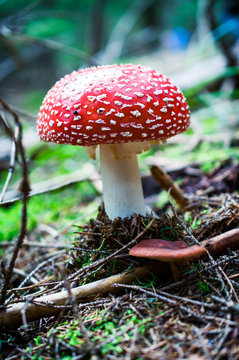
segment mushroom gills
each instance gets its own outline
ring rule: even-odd
[[[107,144],[108,148],[108,149],[114,157],[118,159],[131,157],[132,154],[139,154],[145,151],[149,150],[152,145],[156,145],[162,143],[166,143],[167,139],[162,139],[164,140],[148,140],[140,142],[139,141],[135,142],[121,143],[111,144]],[[87,146],[86,149],[89,155],[92,159],[95,159],[98,146],[98,145],[94,145],[90,146]]]

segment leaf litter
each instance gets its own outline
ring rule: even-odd
[[[185,267],[182,271],[182,279],[176,283],[166,272],[164,278],[152,275],[150,279],[138,280],[131,284],[116,284],[118,292],[95,298],[85,303],[76,303],[72,297],[67,305],[62,307],[60,313],[56,316],[42,318],[13,330],[4,329],[1,336],[2,353],[5,359],[115,359],[239,359],[239,254],[238,249],[225,249],[224,253],[217,257],[200,260]],[[47,249],[32,246],[22,247],[21,252],[24,261],[18,263],[11,284],[12,288],[7,293],[7,305],[22,300],[31,303],[31,298],[47,293],[53,293],[62,289],[72,288],[98,280],[143,264],[143,260],[132,258],[128,255],[129,249],[126,245],[144,231],[144,238],[160,238],[173,241],[177,240],[192,241],[190,235],[181,224],[182,220],[193,236],[200,241],[238,227],[239,216],[238,175],[239,164],[234,160],[228,160],[203,178],[188,175],[185,168],[180,175],[184,177],[181,188],[192,198],[189,207],[183,214],[179,208],[175,214],[154,208],[159,217],[143,217],[135,215],[128,219],[110,221],[105,215],[103,207],[100,207],[97,218],[82,227],[74,227],[76,236],[69,250]],[[106,261],[103,260],[123,247],[124,251]],[[164,210],[171,207],[169,202]]]

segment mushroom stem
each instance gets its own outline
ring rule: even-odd
[[[170,267],[173,275],[174,281],[178,282],[181,278],[181,273],[180,275],[179,269],[176,263],[174,262],[170,262],[169,265],[170,263]]]
[[[122,158],[116,159],[114,155],[111,151],[112,150],[111,145],[100,145],[100,157],[101,171],[103,186],[103,197],[105,209],[108,216],[112,220],[117,217],[129,217],[134,213],[142,215],[146,215],[146,211],[140,175],[138,166],[137,155],[133,154],[128,158]],[[126,145],[122,144],[120,146],[124,147]]]

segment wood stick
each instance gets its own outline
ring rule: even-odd
[[[31,190],[28,195],[29,198],[33,196],[42,194],[64,188],[75,183],[81,182],[86,180],[92,182],[96,189],[100,192],[102,191],[102,185],[97,171],[93,165],[87,162],[82,168],[71,173],[66,175],[61,175],[57,177],[37,183],[31,185]],[[23,195],[19,192],[14,190],[9,191],[4,194],[4,200],[0,202],[1,205],[5,205],[13,203],[21,199]]]
[[[179,187],[173,180],[162,168],[158,166],[152,165],[150,169],[151,173],[153,177],[159,184],[163,189],[167,191],[171,188],[170,194],[178,204],[181,208],[185,208],[189,203],[189,199],[185,196],[183,192]]]
[[[0,327],[1,329],[5,327],[10,328],[16,328],[24,323],[23,317],[28,321],[36,320],[44,317],[48,317],[56,315],[63,309],[59,308],[55,308],[47,305],[49,303],[59,306],[66,305],[69,297],[68,291],[62,291],[49,295],[36,298],[33,301],[43,302],[44,306],[29,303],[26,307],[26,303],[22,302],[11,305],[4,311],[0,311]],[[112,292],[116,292],[116,288],[112,285],[116,283],[126,284],[130,284],[137,279],[145,279],[150,276],[151,273],[157,273],[159,277],[161,273],[164,277],[168,270],[169,274],[169,268],[168,264],[158,263],[156,267],[155,263],[140,267],[136,267],[128,271],[103,279],[78,287],[71,289],[72,294],[78,302],[85,302]]]
[[[83,303],[93,299],[116,291],[116,289],[112,286],[116,283],[123,284],[130,284],[137,279],[146,279],[152,273],[160,277],[166,277],[170,272],[170,268],[168,263],[164,263],[157,261],[153,261],[153,262],[142,267],[137,267],[125,272],[75,288],[71,289],[73,295],[77,301]],[[52,303],[58,306],[66,305],[68,300],[69,295],[67,291],[62,291],[49,295],[40,297],[33,300],[44,303],[42,306],[31,303],[29,303],[25,310],[26,303],[22,302],[11,305],[4,311],[0,311],[0,328],[16,328],[23,324],[23,311],[27,321],[31,321],[46,317],[57,315],[61,310],[60,308],[55,308],[47,305],[47,303]],[[230,247],[235,248],[239,248],[239,228],[237,228],[201,242],[202,247],[206,248],[212,253],[220,253],[226,248]],[[195,259],[190,259],[191,261],[199,259],[197,252],[195,254]],[[200,256],[201,257],[205,257],[206,253],[206,249]]]
[[[235,228],[237,229],[230,230],[226,232],[209,239],[203,240],[200,244],[207,249],[210,253],[216,254],[221,252],[226,248],[239,248],[239,228]]]

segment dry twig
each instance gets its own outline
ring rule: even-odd
[[[184,209],[189,203],[189,199],[185,196],[183,192],[179,187],[173,180],[161,167],[153,165],[150,169],[151,173],[154,178],[164,190],[169,191],[171,188],[170,193],[171,195],[181,208]]]
[[[49,317],[58,314],[60,309],[62,309],[62,305],[66,305],[66,303],[69,299],[69,291],[62,291],[58,293],[55,293],[29,301],[26,308],[26,303],[22,302],[10,306],[4,311],[0,312],[0,327],[11,327],[15,328],[22,324],[23,321],[22,316],[22,308],[24,311],[26,321],[30,321],[38,319],[42,317]],[[155,264],[147,266],[135,268],[120,274],[114,275],[108,278],[96,281],[95,282],[71,289],[71,293],[77,301],[84,302],[114,291],[112,285],[116,283],[124,283],[128,284],[137,279],[145,278],[151,271],[155,271]],[[158,264],[157,268],[157,272],[165,273],[165,265]],[[31,299],[35,298],[31,294]],[[55,305],[52,308],[51,304]]]
[[[30,189],[28,174],[28,168],[24,148],[22,144],[22,130],[18,115],[8,106],[6,102],[0,99],[0,103],[5,111],[11,114],[15,122],[15,129],[19,130],[14,132],[19,136],[16,139],[15,134],[0,115],[0,120],[7,134],[13,141],[18,152],[20,156],[21,160],[22,179],[20,187],[20,191],[23,195],[22,202],[21,227],[16,243],[16,245],[13,251],[6,273],[1,290],[0,299],[0,304],[3,305],[5,301],[7,288],[9,284],[12,274],[14,265],[20,248],[24,240],[26,234],[27,222],[27,200]]]

